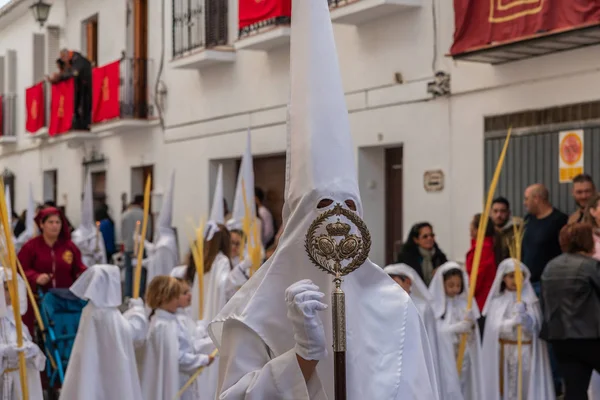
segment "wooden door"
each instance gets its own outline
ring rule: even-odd
[[[93,66],[97,66],[98,60],[98,22],[97,17],[95,17],[86,22],[86,39],[87,59],[91,62]]]
[[[254,169],[254,174],[255,186],[261,188],[265,194],[265,205],[269,210],[273,216],[275,223],[275,231],[281,226],[282,220],[282,210],[284,201],[285,181],[285,172],[286,164],[285,155],[276,155],[278,156],[257,157],[253,159]],[[238,163],[238,172],[239,170],[239,161]]]
[[[133,92],[134,96],[133,113],[133,118],[147,118],[147,108],[148,91],[147,87],[148,79],[148,4],[147,0],[134,0],[134,58],[131,60],[133,72]]]
[[[386,232],[386,264],[390,264],[395,262],[403,242],[402,214],[403,210],[403,147],[391,148],[385,150],[385,184]]]
[[[92,189],[94,212],[100,206],[106,202],[106,171],[100,171],[91,173],[92,185]]]

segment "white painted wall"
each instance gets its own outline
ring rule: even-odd
[[[483,118],[490,115],[598,99],[597,83],[600,77],[600,45],[500,66],[477,65],[453,61],[445,56],[451,44],[454,23],[452,1],[424,1],[421,8],[389,16],[358,27],[335,25],[334,29],[355,145],[366,220],[374,239],[373,260],[379,263],[384,261],[385,216],[384,212],[383,147],[404,145],[404,232],[416,221],[428,220],[434,224],[439,244],[450,257],[463,260],[469,244],[467,227],[472,215],[480,210],[483,202]],[[152,73],[156,74],[164,45],[164,71],[161,78],[168,90],[165,114],[166,129],[155,128],[120,134],[110,132],[101,135],[94,146],[107,157],[108,203],[118,221],[121,192],[130,193],[131,167],[154,163],[156,188],[164,188],[170,169],[177,169],[174,221],[179,230],[182,251],[186,246],[188,219],[207,215],[212,197],[216,161],[225,161],[225,195],[231,208],[236,175],[234,159],[243,154],[245,129],[252,128],[254,154],[261,155],[285,152],[285,112],[289,83],[289,48],[283,47],[269,52],[237,51],[235,63],[201,70],[175,70],[171,64],[171,3],[165,2],[165,41],[161,44],[161,1],[151,0],[149,6],[149,52],[154,64]],[[41,191],[41,174],[44,169],[59,168],[59,195],[67,192],[69,200],[68,213],[73,222],[78,222],[81,166],[82,150],[69,149],[60,140],[40,147],[21,137],[17,147],[0,146],[0,170],[7,166],[17,173],[16,210],[26,207],[27,179],[32,179],[37,193]],[[64,45],[78,49],[81,41],[81,21],[96,13],[99,17],[99,63],[104,64],[118,58],[126,46],[126,2],[119,0],[55,0],[50,21],[64,28],[61,32]],[[0,31],[0,55],[8,48],[19,48],[19,96],[30,83],[31,33],[38,30],[29,14],[25,14]],[[426,85],[435,70],[444,70],[452,75],[452,97],[433,100],[426,92]],[[440,168],[446,175],[445,189],[439,193],[426,193],[423,187],[423,172]],[[235,0],[230,0],[230,21],[236,18]],[[24,110],[20,107],[19,130],[24,131]],[[401,73],[405,83],[399,85],[394,82],[394,73]],[[437,25],[434,33],[432,3],[436,5]],[[434,35],[438,43],[434,52]]]

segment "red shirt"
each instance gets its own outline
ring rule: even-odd
[[[82,261],[81,254],[79,250],[72,241],[59,238],[52,248],[44,240],[42,234],[30,240],[23,246],[18,255],[26,276],[33,290],[37,291],[38,287],[35,281],[41,273],[50,274],[52,278],[48,284],[43,287],[44,291],[50,288],[69,288],[79,276],[86,268]]]
[[[475,289],[475,297],[479,310],[483,310],[488,294],[495,278],[497,267],[495,259],[494,246],[494,237],[486,237],[484,240]],[[470,277],[473,264],[475,250],[476,240],[472,238],[471,248],[466,256],[466,265],[467,271]]]

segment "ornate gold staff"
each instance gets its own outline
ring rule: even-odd
[[[342,277],[349,274],[359,268],[367,259],[371,245],[371,237],[366,225],[358,215],[337,203],[333,208],[323,213],[313,221],[306,235],[305,248],[311,262],[323,271],[334,276],[335,288],[332,293],[333,346],[334,356],[334,378],[335,400],[346,400],[346,332],[345,309],[345,295],[341,288]],[[319,229],[329,218],[337,218],[336,222],[328,223],[325,227],[326,233],[318,234]],[[340,220],[341,215],[355,226],[360,235],[351,234],[352,226]]]

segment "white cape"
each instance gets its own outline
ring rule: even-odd
[[[97,307],[90,301],[83,310],[61,394],[61,399],[69,400],[74,399],[98,400],[113,399],[143,400],[136,363],[134,348],[134,341],[143,339],[147,330],[147,320],[143,309],[132,308],[123,315],[116,307]]]
[[[467,345],[463,361],[463,365],[460,378],[457,371],[457,353],[461,335],[448,332],[448,328],[464,319],[467,306],[468,280],[466,272],[457,264],[453,262],[448,262],[440,267],[436,272],[429,287],[433,298],[432,303],[433,311],[437,320],[437,339],[438,347],[440,379],[441,386],[440,391],[443,395],[443,400],[476,400],[487,399],[486,394],[483,388],[482,365],[480,346],[481,339],[479,329],[476,322],[472,333],[468,335]],[[443,274],[452,269],[458,269],[462,272],[464,285],[462,293],[453,298],[447,298],[444,291]],[[472,310],[475,318],[479,318],[479,311],[474,300]]]
[[[43,399],[42,387],[39,373],[45,369],[46,357],[36,344],[32,342],[32,340],[27,329],[23,329],[23,344],[26,349],[25,353],[27,372],[27,381],[29,396],[30,399]],[[0,399],[15,400],[23,399],[21,389],[20,376],[18,368],[18,358],[11,362],[18,370],[3,373],[0,378]],[[17,341],[16,330],[13,314],[12,307],[8,306],[8,315],[0,319],[0,343],[3,345],[16,346]]]
[[[147,275],[146,282],[148,286],[154,277],[162,275],[169,275],[173,269],[179,265],[178,258],[178,253],[176,241],[174,234],[171,229],[169,233],[163,232],[160,233],[152,254],[149,258],[147,265]]]
[[[144,347],[140,364],[140,381],[144,400],[165,400],[174,399],[180,387],[179,378],[179,362],[178,325],[176,315],[157,308],[151,320],[148,335]]]
[[[204,311],[203,320],[207,326],[218,314],[227,302],[226,290],[227,280],[231,270],[231,265],[229,260],[224,254],[219,253],[215,259],[209,272],[204,275]],[[212,400],[215,398],[217,389],[219,369],[219,357],[213,363],[203,371],[198,380],[201,391],[201,399]],[[198,278],[195,275],[192,291],[192,303],[191,310],[193,319],[197,321],[199,314],[199,303],[197,300],[199,296]]]
[[[505,274],[515,271],[513,259],[506,259],[499,265],[495,279],[488,296],[483,312],[486,317],[485,332],[482,352],[484,381],[488,392],[486,399],[493,400],[517,400],[517,345],[504,344],[504,363],[500,366],[501,350],[500,339],[516,342],[517,338],[516,327],[509,332],[503,332],[502,324],[511,313],[516,300],[516,292],[501,291],[501,285]],[[546,342],[538,338],[538,333],[541,328],[542,316],[538,300],[529,281],[529,271],[525,265],[521,264],[524,277],[522,295],[522,300],[528,313],[533,320],[533,333],[527,333],[523,328],[523,341],[531,341],[531,345],[522,345],[523,385],[523,400],[535,400],[539,399],[550,400],[555,400],[554,387]],[[503,369],[503,397],[500,396],[500,372],[498,366]]]
[[[82,262],[89,267],[98,264],[106,264],[107,262],[104,239],[101,233],[96,231],[87,231],[81,227],[72,232],[72,242],[78,247],[81,252],[82,258]]]

